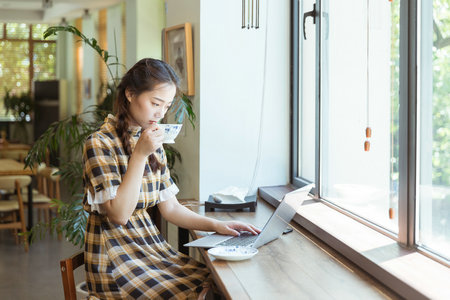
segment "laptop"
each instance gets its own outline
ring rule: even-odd
[[[294,216],[297,210],[302,204],[304,200],[308,199],[308,195],[311,189],[315,185],[311,184],[286,194],[277,208],[267,222],[259,235],[254,235],[245,231],[238,237],[227,235],[222,235],[215,233],[195,240],[183,245],[187,247],[193,247],[210,248],[220,246],[244,246],[258,248],[280,237]]]

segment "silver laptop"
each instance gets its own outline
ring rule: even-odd
[[[189,247],[195,247],[210,248],[220,246],[247,246],[257,248],[270,242],[280,237],[287,226],[294,216],[297,210],[307,198],[313,184],[311,184],[286,194],[283,198],[280,204],[266,223],[263,229],[259,235],[255,235],[246,232],[237,237],[228,235],[212,234],[198,239],[183,245]]]

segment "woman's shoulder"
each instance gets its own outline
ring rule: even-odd
[[[108,123],[104,123],[101,127],[89,135],[86,140],[86,143],[89,144],[93,143],[96,144],[100,143],[106,145],[112,145],[110,146],[117,144],[117,139],[120,139],[119,138],[115,129],[115,127],[111,126],[112,125]]]

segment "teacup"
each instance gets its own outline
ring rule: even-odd
[[[164,130],[164,136],[163,143],[175,143],[175,139],[179,133],[182,127],[182,124],[158,124],[159,128],[163,130]]]

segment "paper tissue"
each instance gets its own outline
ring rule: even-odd
[[[246,202],[245,198],[248,192],[248,188],[239,188],[234,186],[230,186],[217,192],[212,194],[213,200],[217,203],[244,203]]]

